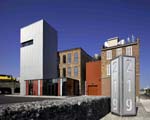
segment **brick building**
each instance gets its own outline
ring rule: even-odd
[[[92,59],[92,57],[87,54],[82,48],[73,48],[75,49],[71,49],[60,51],[59,52],[58,58],[59,64],[59,75],[57,76],[62,77],[66,77],[74,79],[79,80],[79,93],[80,95],[84,95],[85,93],[85,76],[86,66],[86,62],[91,61]]]
[[[114,37],[116,38],[112,38],[108,40],[102,48],[101,51],[101,72],[102,88],[102,95],[106,96],[110,96],[110,74],[111,76],[110,69],[110,61],[116,57],[120,55],[124,55],[133,56],[136,58],[136,96],[139,96],[139,88],[140,74],[140,70],[139,66],[140,68],[139,57],[139,51],[140,43],[139,39],[134,40],[126,42],[124,40],[120,40],[120,42],[118,37]]]
[[[101,95],[101,91],[102,93],[101,89],[102,85],[101,87],[101,60],[96,60],[98,61],[93,61],[86,63],[86,95]]]

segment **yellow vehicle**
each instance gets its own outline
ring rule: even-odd
[[[16,78],[15,77],[14,79],[12,75],[0,75],[0,80],[14,80],[15,82]]]
[[[16,90],[17,87],[15,86],[19,85],[19,82],[15,80],[17,79],[15,78],[11,75],[6,75],[0,74],[0,94],[11,94],[12,93],[13,94]]]

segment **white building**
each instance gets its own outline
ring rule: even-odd
[[[21,44],[20,53],[20,75],[21,87],[20,85],[21,91],[21,95],[30,95],[28,94],[37,95],[42,95],[43,81],[51,78],[56,78],[57,76],[57,31],[52,27],[45,21],[44,20],[40,20],[36,22],[27,26],[21,28],[21,36],[20,40]]]

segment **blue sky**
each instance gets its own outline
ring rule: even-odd
[[[141,41],[140,55],[141,87],[145,87],[150,86],[150,53],[149,55],[150,47],[149,48],[150,40],[149,42],[150,34],[150,0],[0,0],[0,63],[0,74],[11,74],[15,76],[19,76],[20,64],[20,28],[32,23],[40,19],[44,19],[52,26],[58,31],[58,50],[62,50],[77,47],[81,47],[92,56],[96,53],[100,53],[100,49],[104,42],[109,38],[118,36],[118,37],[126,39],[127,37],[131,37],[132,33],[136,37],[140,37]]]

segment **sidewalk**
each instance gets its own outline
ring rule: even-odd
[[[138,109],[137,114],[137,116],[123,117],[112,114],[111,112],[102,118],[101,120],[150,120],[150,112],[148,112],[150,109],[150,100],[148,101],[147,99],[147,101],[143,99],[140,99],[140,102],[138,103],[137,104]]]
[[[32,102],[37,101],[50,100],[48,101],[61,100],[66,99],[63,95],[62,97],[54,96],[28,96],[14,95],[0,95],[0,105],[3,104],[8,104],[17,103]]]
[[[25,96],[27,95],[24,96],[20,95],[16,94],[18,95],[12,94],[14,95],[6,95],[4,96],[13,97],[25,97],[29,98],[27,97],[32,98],[60,98],[61,99],[68,98],[68,96],[41,96],[29,95]]]
[[[149,112],[150,115],[150,99],[140,99],[140,101],[142,104],[146,112]]]

